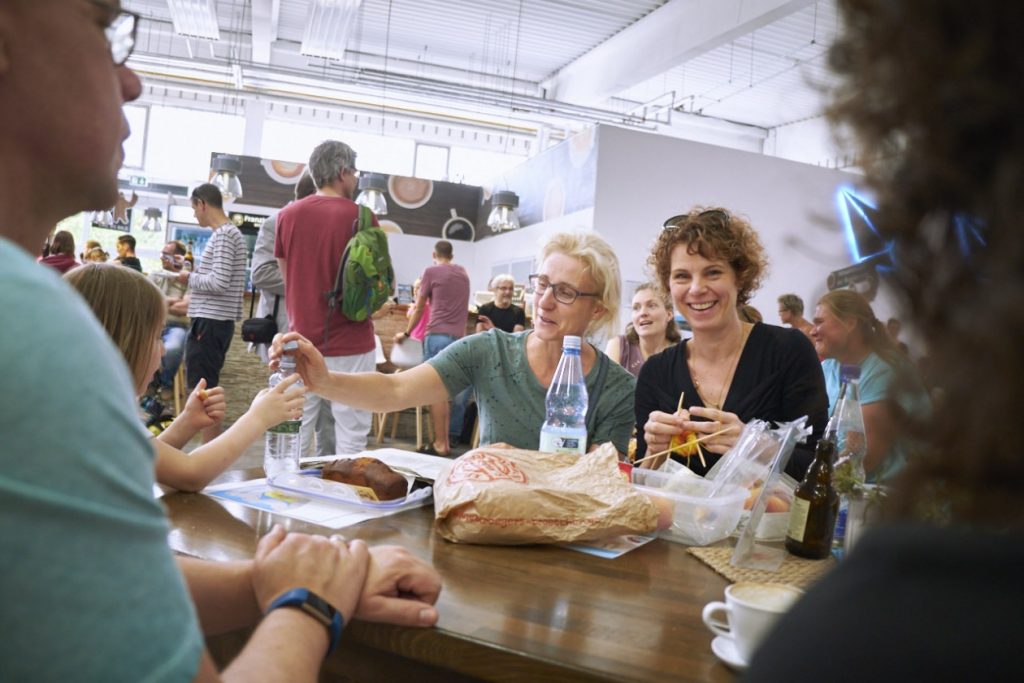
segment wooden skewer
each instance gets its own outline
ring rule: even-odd
[[[703,467],[706,469],[706,462],[703,454],[703,450],[699,443],[700,442],[695,442],[697,453]],[[678,414],[682,411],[685,392],[681,392],[678,404],[676,413]]]
[[[655,454],[645,456],[645,457],[633,462],[634,466],[644,461],[666,455],[691,445],[696,444],[698,449],[698,453],[700,453],[700,448],[699,444],[703,441],[733,430],[735,426],[730,426],[723,429],[699,438],[696,441],[680,444]],[[702,457],[702,464],[706,465]]]

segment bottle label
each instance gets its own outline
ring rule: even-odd
[[[581,455],[585,454],[586,441],[586,437],[562,435],[541,431],[539,450],[543,452],[556,453],[572,453]]]
[[[286,421],[268,429],[269,432],[277,434],[299,434],[301,426],[301,421]]]
[[[810,501],[798,497],[794,497],[791,509],[787,534],[788,537],[798,542],[803,542],[810,508]]]

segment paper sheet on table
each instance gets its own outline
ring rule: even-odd
[[[410,470],[425,479],[436,480],[441,470],[453,461],[449,458],[429,455],[393,448],[385,448],[381,449],[364,451],[357,454],[343,454],[315,457],[301,458],[301,467],[332,461],[340,458],[373,457],[392,467],[398,467]]]
[[[559,547],[607,559],[613,559],[653,541],[657,537],[638,534],[628,534],[610,538],[603,541],[593,541],[581,543],[558,544]]]
[[[351,526],[370,519],[384,517],[404,510],[371,510],[357,509],[327,502],[322,502],[282,492],[269,487],[265,479],[258,479],[212,486],[202,490],[204,494],[223,500],[330,528],[335,529]]]

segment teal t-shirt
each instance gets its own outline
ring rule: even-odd
[[[4,327],[0,337],[0,377],[4,378],[0,417],[0,587],[3,597],[0,613],[0,679],[15,681],[192,681],[197,671],[203,644],[193,606],[166,540],[169,529],[162,508],[153,496],[154,450],[136,415],[131,381],[123,358],[79,295],[50,269],[35,262],[23,249],[0,237],[0,308],[4,313]]]
[[[872,351],[860,364],[859,399],[862,406],[884,400],[889,397],[890,388],[896,380],[896,370]],[[868,482],[873,483],[881,483],[889,480],[905,466],[909,445],[906,439],[897,437],[893,442],[889,452],[875,471],[868,475]],[[897,403],[908,415],[919,417],[925,415],[930,408],[930,400],[922,384],[913,390],[903,392],[893,397]],[[833,413],[841,389],[840,374],[840,363],[834,359],[826,359],[822,363],[829,403],[829,415]]]
[[[440,375],[450,395],[454,396],[469,386],[474,389],[479,412],[481,445],[502,442],[524,449],[536,450],[539,446],[539,433],[545,419],[545,401],[547,389],[542,386],[530,368],[526,354],[526,340],[531,331],[510,334],[493,328],[485,333],[475,334],[456,341],[428,362]],[[585,378],[592,408],[596,412],[594,433],[588,435],[591,445],[611,441],[621,453],[626,453],[633,427],[635,378],[620,366],[612,362],[602,352],[597,351],[598,360]],[[601,363],[607,364],[604,384],[599,393],[595,393]]]

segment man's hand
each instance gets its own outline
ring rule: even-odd
[[[190,272],[188,271],[183,271],[177,275],[176,282],[183,284],[187,284],[189,280]]]
[[[478,315],[477,320],[477,331],[482,332],[487,331],[494,328],[494,324],[488,316],[484,315]]]
[[[270,603],[281,594],[294,588],[305,588],[319,595],[340,612],[347,623],[353,615],[366,579],[369,560],[368,548],[363,541],[357,540],[347,543],[339,535],[328,538],[295,533],[286,533],[280,525],[276,526],[261,540],[255,553],[252,581],[254,590],[261,612],[265,612]]]
[[[370,549],[370,562],[366,580],[354,615],[361,620],[409,626],[428,627],[434,625],[439,617],[435,605],[441,589],[441,577],[430,565],[397,546],[379,546]]]

